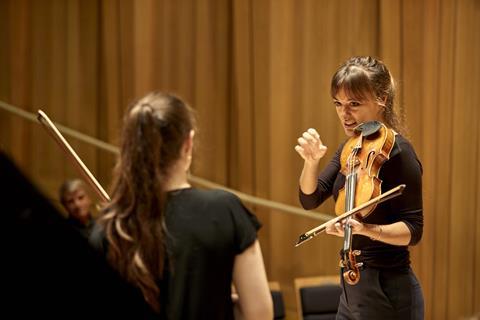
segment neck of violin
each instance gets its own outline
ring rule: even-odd
[[[356,172],[350,172],[347,176],[345,185],[346,191],[345,204],[345,208],[346,212],[352,210],[355,206],[354,199],[355,201],[356,179],[357,177]],[[352,231],[350,226],[348,223],[349,218],[347,218],[344,230],[345,231],[344,238],[344,243],[343,247],[344,253],[350,251],[351,247],[352,237]]]

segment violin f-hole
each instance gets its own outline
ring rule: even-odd
[[[363,169],[365,169],[369,167],[371,162],[372,157],[374,156],[376,152],[375,150],[371,150],[368,154],[366,158],[366,159]]]

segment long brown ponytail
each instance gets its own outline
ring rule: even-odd
[[[145,299],[156,311],[160,311],[158,280],[162,278],[166,253],[165,239],[167,230],[165,224],[165,207],[166,199],[165,182],[168,177],[170,167],[179,159],[182,146],[194,126],[194,118],[191,110],[185,103],[175,96],[162,93],[150,93],[131,106],[125,115],[121,139],[121,151],[115,170],[110,203],[104,210],[105,214],[100,221],[104,224],[106,237],[109,245],[108,258],[121,275],[141,290]]]

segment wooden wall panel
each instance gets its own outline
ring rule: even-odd
[[[8,54],[9,71],[7,81],[9,82],[8,87],[9,101],[25,109],[29,110],[31,103],[30,91],[32,86],[31,73],[32,64],[30,60],[31,28],[32,22],[29,13],[29,5],[27,1],[20,1],[16,2],[10,2],[6,7],[8,14],[8,33],[9,45],[4,49]],[[14,118],[10,118],[9,129],[6,133],[9,150],[23,168],[27,167],[31,154],[29,151],[30,144],[28,127],[22,119]],[[24,59],[17,59],[21,57]]]
[[[426,223],[433,223],[434,240],[432,244],[434,255],[433,265],[443,266],[432,271],[433,282],[436,288],[432,290],[431,298],[427,300],[432,306],[432,319],[445,319],[448,306],[448,280],[450,272],[448,267],[450,234],[449,230],[451,214],[449,210],[451,198],[445,195],[451,194],[452,175],[451,171],[452,161],[452,140],[451,133],[453,129],[452,119],[454,98],[451,92],[454,81],[454,69],[455,27],[456,21],[454,13],[456,6],[453,1],[444,1],[440,8],[440,17],[438,27],[442,36],[439,39],[439,78],[438,103],[437,118],[435,158],[431,164],[435,169],[435,184],[428,186],[434,191],[429,195],[436,200],[431,215],[426,216]],[[440,181],[444,183],[436,183]]]
[[[423,71],[424,82],[423,89],[423,93],[421,97],[422,113],[421,128],[422,126],[421,147],[418,151],[424,165],[423,180],[424,226],[423,243],[434,243],[435,239],[435,222],[437,219],[442,220],[439,215],[434,214],[437,209],[435,204],[436,200],[434,185],[436,180],[437,166],[436,158],[440,142],[437,137],[438,131],[440,110],[438,92],[440,85],[440,71],[439,67],[440,59],[438,53],[440,49],[440,35],[436,31],[440,23],[440,7],[438,2],[429,1],[425,3],[424,12],[424,23],[425,33],[432,36],[424,37],[423,61],[429,61],[424,64]],[[435,284],[432,263],[435,259],[435,251],[430,248],[423,246],[419,250],[415,250],[415,254],[412,258],[414,262],[414,266],[419,278],[422,280],[422,287],[424,292],[424,296],[431,297],[434,293]],[[425,310],[427,315],[431,315],[433,306],[432,302],[429,298],[426,302]],[[444,269],[438,271],[438,273],[443,273]]]
[[[472,260],[474,270],[473,279],[469,279],[473,288],[472,300],[473,312],[470,314],[480,313],[479,309],[480,299],[480,276],[478,272],[480,268],[480,181],[480,165],[477,165],[480,158],[480,124],[478,107],[479,91],[478,89],[473,89],[474,96],[470,102],[473,107],[477,107],[475,111],[477,116],[475,117],[476,123],[474,123],[471,134],[472,140],[472,148],[471,157],[476,159],[477,163],[471,170],[477,173],[472,175],[476,178],[476,182],[470,195],[475,201],[474,213],[475,223],[469,227],[475,229],[474,238],[474,244],[475,250],[473,253],[474,258]],[[472,75],[473,80],[466,80],[478,84],[480,81],[480,63],[477,58],[480,54],[480,35],[476,31],[480,26],[480,1],[471,1],[470,5],[472,24],[476,26],[469,29],[469,33],[472,38],[472,67],[467,74]]]
[[[121,50],[121,43],[124,37],[120,31],[120,9],[118,0],[109,0],[107,1],[102,1],[99,10],[99,15],[102,17],[99,22],[98,67],[98,106],[97,113],[98,119],[97,130],[99,139],[115,145],[119,145],[118,140],[119,131],[123,110],[126,106],[127,102],[123,100],[122,79],[126,73],[121,72],[122,60],[123,54]],[[106,189],[111,179],[111,171],[115,164],[115,155],[103,151],[97,159],[98,174],[97,178]]]
[[[295,185],[289,185],[287,181],[292,181],[294,162],[292,144],[298,133],[292,130],[292,120],[296,115],[296,109],[300,107],[301,76],[299,67],[301,60],[295,58],[298,54],[301,37],[299,31],[297,18],[295,14],[300,9],[291,1],[272,1],[270,9],[270,52],[275,53],[270,56],[269,92],[271,105],[267,106],[269,113],[269,130],[262,133],[268,136],[270,147],[269,179],[271,199],[279,201],[281,199],[291,199],[293,195],[290,190],[295,189]],[[270,278],[282,284],[287,309],[291,307],[291,303],[294,293],[288,280],[294,272],[297,263],[282,263],[287,256],[294,257],[297,252],[294,247],[291,235],[294,228],[291,217],[281,214],[272,214],[269,227],[273,230],[270,234]],[[298,261],[295,257],[292,261]]]
[[[473,155],[477,155],[478,124],[479,110],[476,99],[479,99],[478,84],[479,74],[472,74],[472,70],[478,69],[478,56],[480,52],[473,50],[472,41],[480,41],[480,35],[471,27],[477,25],[476,31],[480,24],[474,21],[475,17],[475,3],[479,11],[478,1],[462,1],[457,4],[456,17],[458,21],[463,21],[456,27],[455,64],[454,84],[451,90],[454,101],[453,105],[452,158],[452,183],[450,211],[452,216],[450,222],[451,240],[449,244],[449,250],[450,260],[449,269],[456,271],[450,274],[448,286],[448,301],[447,318],[467,317],[473,314],[479,306],[479,301],[474,301],[474,288],[471,283],[479,269],[471,258],[472,254],[475,250],[475,234],[479,231],[467,226],[474,226],[479,213],[475,211],[475,204],[477,200],[465,190],[474,190],[478,185],[475,173],[479,168],[478,159]]]
[[[396,97],[396,104],[401,110],[403,98],[401,98],[403,93],[402,84],[403,75],[402,70],[403,23],[403,9],[402,5],[403,1],[379,1],[379,7],[378,11],[379,15],[378,36],[378,54],[388,66],[390,71],[395,77],[398,93]]]
[[[11,68],[10,59],[11,53],[10,51],[11,45],[4,50],[0,50],[0,70],[2,70],[0,78],[0,101],[11,101],[10,95],[11,77]],[[0,38],[5,43],[10,43],[10,23],[11,16],[10,13],[10,3],[5,1],[0,3]],[[10,147],[9,139],[12,133],[11,126],[11,119],[15,117],[14,115],[10,115],[3,112],[0,117],[0,148],[6,149]]]
[[[290,172],[293,183],[289,187],[289,204],[298,205],[298,177],[303,165],[301,158],[293,149],[298,137],[309,128],[315,128],[319,133],[323,142],[328,148],[326,157],[321,161],[321,165],[325,165],[336,150],[338,141],[343,138],[341,129],[337,126],[338,120],[329,92],[330,88],[330,77],[341,62],[335,60],[339,48],[345,46],[345,42],[341,41],[337,43],[336,39],[345,37],[340,31],[332,32],[332,26],[339,22],[338,10],[332,1],[309,1],[300,6],[294,17],[298,25],[296,33],[299,37],[297,59],[299,74],[299,91],[293,104],[299,107],[294,107],[296,121],[291,121],[292,131],[289,141],[290,155],[293,159]],[[293,249],[294,261],[291,272],[294,277],[309,276],[320,274],[337,274],[336,262],[340,259],[338,253],[341,246],[341,239],[321,235],[315,240],[306,245]],[[288,219],[285,224],[291,226],[289,235],[289,239],[297,240],[300,234],[318,225],[320,222],[302,218]],[[329,200],[317,210],[333,215],[333,201]],[[289,279],[285,279],[283,286],[289,285],[293,291],[292,283]],[[287,305],[291,308],[296,306]]]
[[[299,135],[310,126],[319,131],[329,151],[320,165],[324,166],[345,138],[329,95],[330,79],[338,65],[350,56],[368,54],[384,59],[397,81],[397,108],[407,116],[411,139],[424,166],[424,234],[422,242],[412,249],[412,263],[424,289],[427,319],[460,319],[480,312],[480,278],[477,274],[480,267],[480,184],[479,76],[480,5],[477,0],[376,1],[334,0],[208,0],[204,1],[186,0],[87,0],[58,1],[9,0],[0,2],[0,41],[5,49],[0,52],[0,99],[30,112],[42,107],[56,121],[111,143],[118,143],[117,136],[124,110],[133,99],[151,90],[163,90],[178,93],[197,110],[199,120],[198,145],[193,171],[197,175],[250,194],[298,206],[298,177],[303,163],[293,148]],[[251,206],[265,224],[259,234],[269,278],[279,282],[285,292],[288,320],[295,317],[293,277],[337,274],[338,251],[343,239],[323,235],[299,248],[292,247],[299,234],[317,225],[317,221],[263,208]],[[77,175],[55,145],[39,126],[0,110],[0,143],[44,190],[54,199],[61,180]],[[105,187],[109,182],[115,156],[71,139],[73,146]],[[333,201],[329,200],[317,210],[333,215]]]
[[[135,0],[118,0],[118,7],[119,13],[118,18],[119,42],[118,50],[120,51],[120,64],[118,67],[120,72],[122,100],[121,99],[122,104],[117,107],[123,110],[135,99],[138,98],[135,94],[135,75],[134,44],[134,24],[135,22],[133,13]],[[109,33],[104,35],[108,37]]]
[[[191,102],[198,111],[198,119],[202,144],[199,148],[201,155],[196,163],[195,172],[218,183],[227,183],[227,163],[228,159],[227,152],[228,148],[227,144],[228,140],[227,124],[228,114],[228,93],[225,89],[230,85],[226,70],[229,51],[227,44],[227,35],[222,30],[228,29],[228,25],[220,16],[227,14],[226,10],[222,13],[216,11],[216,6],[220,5],[220,1],[194,1],[194,34],[195,40],[193,54],[195,58],[195,63],[192,75],[194,83],[194,97]]]
[[[53,2],[51,1],[46,5],[36,2],[31,13],[32,22],[31,27],[31,43],[29,43],[31,53],[21,62],[25,63],[31,58],[31,92],[24,92],[25,96],[29,96],[31,100],[27,108],[32,112],[36,112],[37,108],[44,108],[47,114],[51,114],[51,110],[55,109],[54,102],[51,94],[54,89],[51,83],[55,69],[53,68],[58,64],[52,59],[57,58],[60,66],[63,60],[58,57],[66,55],[66,50],[71,49],[74,53],[78,47],[72,45],[73,41],[68,45],[63,40],[64,47],[60,48],[58,44],[53,47],[53,36],[52,32],[53,28],[54,16],[58,11],[54,9]],[[55,184],[55,175],[57,170],[62,168],[61,154],[55,153],[58,147],[53,143],[49,143],[48,136],[41,131],[39,127],[28,126],[28,147],[31,154],[31,158],[28,165],[34,178],[38,179],[41,177],[46,188],[53,189]],[[78,84],[73,84],[76,89],[69,92],[67,87],[57,89],[74,95],[79,94]],[[71,64],[79,64],[78,56],[75,56],[73,61],[69,60]],[[54,48],[59,50],[53,55]],[[68,28],[66,20],[64,28]],[[66,64],[63,72],[68,69]],[[63,14],[68,10],[65,7]],[[64,78],[64,83],[69,84]],[[67,98],[63,103],[68,103]],[[66,119],[57,119],[57,121]],[[42,151],[45,152],[42,156]],[[70,39],[66,37],[63,39]]]
[[[255,112],[253,84],[254,86],[253,52],[254,48],[252,38],[252,9],[250,3],[246,1],[235,1],[233,9],[235,13],[233,17],[232,38],[232,68],[231,70],[233,75],[231,105],[230,114],[229,114],[232,132],[229,135],[229,156],[229,180],[230,184],[237,189],[241,189],[250,194],[254,194],[254,157],[252,157],[255,141],[254,137],[255,129],[254,116]],[[242,171],[242,175],[237,174]]]
[[[424,127],[423,122],[424,109],[423,108],[424,89],[426,86],[424,80],[424,74],[422,66],[426,65],[424,58],[424,33],[416,31],[422,29],[424,25],[425,8],[422,3],[408,0],[404,0],[400,9],[402,21],[401,28],[401,64],[401,69],[400,88],[402,95],[399,106],[408,124],[407,133],[409,139],[415,147],[416,151],[421,160],[423,154],[422,136]],[[418,267],[421,258],[428,259],[430,254],[422,252],[424,247],[420,245],[410,249],[413,268],[418,278],[423,279],[424,274],[422,269]],[[428,237],[428,233],[425,233],[425,237]],[[429,251],[427,247],[425,251]]]
[[[154,71],[153,64],[156,53],[154,49],[155,29],[153,28],[156,17],[156,12],[153,10],[154,6],[154,0],[141,0],[139,1],[134,1],[133,11],[132,13],[134,22],[133,25],[133,35],[134,43],[133,50],[134,72],[134,82],[135,86],[134,97],[144,96],[147,92],[154,90],[153,75]]]
[[[271,51],[269,39],[271,30],[270,17],[271,1],[250,1],[250,10],[249,15],[251,23],[249,30],[251,37],[251,56],[250,65],[252,77],[251,89],[253,92],[253,121],[254,125],[253,130],[252,139],[254,139],[254,147],[251,155],[253,163],[254,177],[254,194],[259,197],[271,199],[270,176],[271,146],[269,133],[270,131],[270,93],[266,88],[270,78],[270,59]],[[272,217],[275,213],[267,208],[256,207],[255,210],[264,225],[259,234],[259,240],[261,243],[268,275],[271,275],[274,267],[271,257],[271,249],[275,244],[270,242],[271,234],[273,231],[270,225]],[[240,19],[240,25],[236,25],[236,28],[244,28],[244,21]],[[247,108],[247,106],[241,105],[239,109]],[[237,174],[241,175],[242,171]]]

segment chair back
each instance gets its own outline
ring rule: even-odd
[[[340,280],[339,276],[319,276],[315,277],[308,277],[296,278],[294,282],[297,304],[298,319],[302,320],[320,320],[335,319],[341,294]]]
[[[269,284],[270,290],[272,297],[274,313],[274,319],[277,320],[285,319],[285,308],[282,291],[281,291],[279,282],[275,281],[270,281]]]

